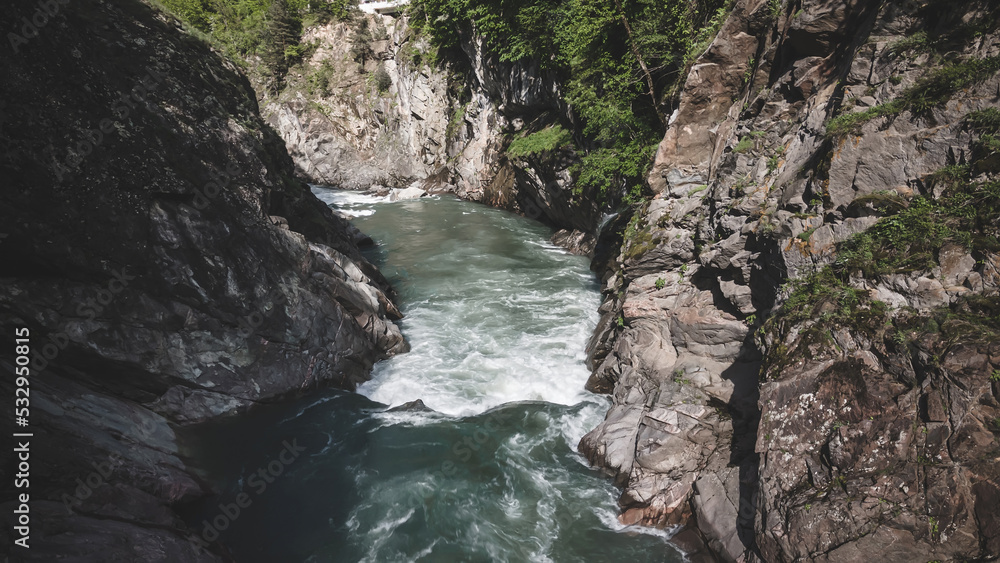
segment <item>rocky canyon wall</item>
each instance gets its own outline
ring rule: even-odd
[[[593,390],[612,393],[613,405],[605,421],[581,441],[581,451],[622,485],[622,520],[653,525],[686,524],[699,530],[712,552],[725,561],[871,561],[991,560],[1000,554],[997,505],[1000,420],[998,351],[996,215],[961,235],[968,206],[995,205],[995,167],[982,139],[998,125],[975,126],[1000,103],[996,4],[987,2],[793,1],[738,0],[713,43],[692,65],[648,180],[656,196],[621,222],[623,245],[604,275],[603,317],[589,348]],[[926,223],[914,223],[922,206],[937,206]],[[877,225],[868,239],[855,236]],[[907,219],[878,221],[902,213]]]
[[[367,378],[374,361],[408,349],[394,321],[400,317],[387,282],[357,249],[367,239],[313,196],[295,177],[284,144],[259,116],[256,99],[246,79],[205,44],[182,30],[176,20],[137,0],[66,2],[0,59],[3,103],[0,210],[0,326],[9,339],[19,327],[30,330],[31,358],[29,431],[33,433],[31,454],[32,554],[40,560],[121,561],[215,561],[223,556],[186,528],[172,508],[206,492],[185,463],[173,429],[178,426],[240,411],[261,402],[329,385],[350,389]],[[32,17],[37,3],[17,0],[0,8],[5,24]],[[4,503],[3,545],[13,547],[12,504]],[[4,373],[14,373],[13,345],[0,352]],[[13,477],[4,479],[4,500],[13,498]],[[3,377],[0,387],[13,398],[13,377]]]
[[[996,2],[773,0],[735,0],[712,42],[690,63],[678,97],[663,104],[675,108],[647,179],[653,198],[613,218],[603,229],[593,265],[603,283],[602,319],[587,349],[593,374],[587,386],[614,399],[606,420],[581,441],[580,450],[622,486],[622,521],[657,526],[685,524],[677,539],[696,552],[691,557],[732,561],[867,561],[876,550],[892,561],[981,559],[1000,556],[996,464],[1000,426],[997,295],[996,164],[1000,93]],[[408,29],[406,18],[372,17],[358,40],[358,23],[328,25],[306,33],[320,45],[297,82],[307,85],[318,69],[331,68],[330,92],[319,96],[293,87],[267,106],[268,117],[288,143],[300,174],[314,181],[352,187],[420,185],[534,216],[580,235],[596,233],[601,210],[593,194],[573,194],[570,150],[537,158],[510,158],[504,153],[514,136],[559,124],[581,141],[572,111],[561,101],[559,81],[530,62],[501,63],[472,36],[462,42],[467,68],[428,63],[429,44]],[[370,43],[371,53],[358,59],[357,45]]]
[[[288,77],[289,86],[278,96],[265,101],[264,114],[287,144],[299,175],[311,182],[353,189],[418,187],[430,191],[450,191],[463,198],[518,212],[570,231],[578,231],[577,240],[585,238],[583,253],[592,249],[591,235],[600,219],[600,208],[587,193],[574,194],[569,168],[578,160],[572,150],[558,150],[551,154],[512,159],[504,153],[512,138],[559,124],[573,130],[573,116],[562,99],[556,77],[532,61],[502,62],[475,37],[467,37],[457,60],[439,61],[426,36],[411,31],[406,16],[356,15],[353,20],[308,28],[301,41],[317,46],[306,62]]]

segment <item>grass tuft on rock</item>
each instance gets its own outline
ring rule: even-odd
[[[876,118],[896,116],[904,111],[910,111],[916,114],[923,113],[947,101],[957,92],[989,78],[1000,70],[1000,56],[980,59],[972,59],[962,62],[946,65],[935,70],[912,86],[903,91],[899,97],[891,101],[869,108],[865,111],[843,114],[827,121],[827,134],[833,138],[858,133],[863,125]]]
[[[975,131],[981,133],[995,133],[1000,130],[1000,109],[994,107],[990,107],[968,113],[963,120],[965,124]]]

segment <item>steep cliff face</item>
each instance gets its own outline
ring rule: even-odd
[[[998,556],[996,511],[998,438],[997,272],[994,113],[1000,94],[995,2],[737,1],[715,40],[692,66],[648,182],[658,195],[619,223],[620,251],[604,275],[603,319],[590,345],[591,388],[613,394],[608,419],[581,441],[581,451],[623,485],[623,520],[648,524],[691,523],[722,559],[865,561],[875,553],[894,561],[978,559]]]
[[[572,152],[558,150],[509,160],[504,151],[514,137],[562,123],[572,127],[572,116],[561,98],[556,78],[533,62],[502,63],[474,36],[463,42],[461,60],[441,64],[425,36],[412,32],[405,17],[359,15],[351,22],[332,23],[306,30],[302,41],[318,46],[307,62],[289,76],[289,85],[279,97],[267,101],[263,112],[288,145],[298,173],[309,181],[352,189],[400,188],[415,184],[429,191],[451,191],[463,198],[522,213],[562,228],[590,233],[595,230],[601,213],[590,194],[573,194],[570,168],[577,161]]]
[[[487,121],[491,117],[473,112],[461,112],[447,73],[431,69],[421,58],[429,48],[425,43],[408,36],[404,21],[390,17],[358,15],[354,21],[333,23],[309,29],[303,34],[302,43],[318,45],[308,62],[288,77],[289,85],[278,98],[268,101],[264,113],[286,141],[298,172],[313,182],[339,186],[349,189],[367,189],[373,185],[400,187],[433,175],[452,157],[461,157],[460,139],[467,127],[475,126],[478,132],[488,128]],[[484,153],[492,136],[479,135]]]
[[[171,506],[202,494],[202,487],[181,459],[172,427],[243,410],[257,403],[327,384],[350,388],[365,379],[374,361],[407,349],[394,320],[400,317],[387,282],[357,251],[366,238],[321,203],[296,179],[282,141],[263,123],[247,79],[173,21],[139,1],[65,3],[2,59],[3,132],[0,264],[0,324],[9,339],[17,326],[30,329],[32,354],[30,429],[32,433],[32,553],[45,559],[72,556],[82,560],[217,560],[202,541],[192,541]],[[18,0],[1,7],[6,22],[30,21],[38,5]],[[13,347],[5,347],[0,356],[4,372],[13,373]],[[12,378],[4,377],[0,386],[13,397]],[[5,545],[12,546],[12,526],[4,525]],[[5,496],[13,480],[5,478]]]

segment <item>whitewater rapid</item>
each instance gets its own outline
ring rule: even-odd
[[[583,390],[588,376],[585,347],[598,319],[599,289],[585,257],[573,256],[548,242],[549,228],[519,216],[445,196],[391,202],[384,198],[314,187],[316,195],[346,215],[378,244],[367,256],[393,283],[404,318],[399,325],[412,350],[375,365],[372,378],[353,393],[332,390],[294,403],[259,409],[230,426],[200,429],[203,452],[216,456],[221,493],[203,504],[202,514],[209,515],[245,487],[245,479],[284,440],[295,438],[308,452],[225,532],[224,541],[242,561],[581,561],[678,562],[683,559],[667,541],[670,533],[619,524],[616,488],[575,451],[580,438],[603,419],[609,400]],[[400,410],[391,408],[418,400],[431,410]],[[259,539],[281,533],[277,544]],[[239,437],[254,434],[253,443]]]

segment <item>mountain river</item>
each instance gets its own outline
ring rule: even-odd
[[[405,317],[399,324],[413,351],[376,364],[372,379],[353,393],[329,390],[295,401],[262,407],[243,416],[203,425],[184,437],[192,454],[204,462],[207,480],[219,493],[191,508],[190,521],[200,533],[209,522],[225,523],[225,529],[211,529],[238,562],[552,561],[557,562],[682,562],[664,531],[622,526],[616,518],[618,492],[609,479],[590,467],[575,448],[582,435],[603,419],[609,400],[586,391],[585,345],[597,321],[600,290],[585,258],[571,255],[548,242],[551,230],[535,221],[444,195],[397,202],[365,195],[316,187],[313,191],[326,202],[353,216],[355,224],[379,244],[368,256],[396,287]],[[388,410],[419,398],[429,410]],[[241,492],[243,505],[236,516],[232,508]]]

